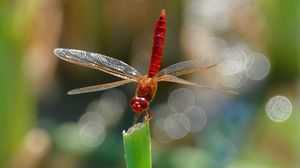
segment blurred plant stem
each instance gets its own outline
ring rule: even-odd
[[[16,150],[25,133],[31,128],[34,122],[34,117],[36,109],[36,103],[32,88],[25,72],[23,59],[25,49],[30,37],[30,27],[31,23],[36,15],[38,4],[37,6],[38,0],[16,1],[12,2],[8,0],[2,0],[0,6],[0,75],[1,79],[0,96],[0,134],[1,138],[0,149],[0,167],[6,167],[7,162],[10,160],[12,155]]]
[[[125,152],[125,156],[127,168],[151,168],[151,142],[150,135],[149,122],[143,122],[145,123],[140,123],[136,124],[130,128],[126,133],[124,130],[123,135],[124,146]]]
[[[267,22],[268,42],[268,46],[269,54],[271,59],[272,69],[271,78],[273,82],[282,83],[288,82],[292,80],[297,79],[299,72],[299,41],[300,17],[299,13],[300,7],[300,0],[292,0],[288,1],[284,0],[280,0],[278,1],[264,1],[263,4],[266,9],[267,13],[266,18]]]

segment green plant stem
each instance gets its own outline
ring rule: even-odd
[[[143,122],[145,123],[140,123],[136,124],[130,128],[127,132],[123,131],[123,137],[125,153],[125,156],[127,168],[151,168],[151,144],[150,135],[149,122]]]

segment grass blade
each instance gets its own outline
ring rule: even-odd
[[[123,131],[123,137],[125,153],[125,156],[127,168],[151,168],[151,144],[150,135],[149,122],[143,122],[145,123],[140,123],[136,124],[130,128],[127,132]]]

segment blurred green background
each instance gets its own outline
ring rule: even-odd
[[[133,66],[143,73],[147,72],[147,67],[151,50],[153,27],[161,9],[167,9],[167,32],[162,67],[184,60],[192,59],[199,56],[222,55],[224,48],[234,49],[242,45],[242,52],[252,50],[245,54],[262,53],[265,62],[252,62],[245,73],[238,72],[227,75],[231,80],[216,79],[215,71],[197,73],[189,78],[195,81],[208,82],[214,86],[222,86],[240,93],[236,96],[228,96],[215,92],[181,86],[162,83],[159,87],[157,95],[151,106],[156,114],[152,124],[152,147],[153,167],[162,168],[197,168],[201,167],[214,168],[280,168],[285,167],[296,168],[300,167],[300,118],[298,108],[300,89],[299,78],[300,24],[300,0],[251,0],[171,0],[163,1],[137,0],[71,0],[0,0],[0,157],[0,167],[44,168],[114,168],[125,167],[124,155],[121,132],[131,126],[133,116],[130,109],[128,101],[135,91],[135,84],[126,85],[110,91],[70,96],[66,94],[69,89],[119,80],[107,74],[67,63],[54,56],[53,49],[59,47],[80,49],[100,53],[117,58]],[[159,119],[168,116],[163,112],[175,110],[171,102],[176,101],[175,106],[179,106],[180,100],[173,100],[172,92],[180,87],[183,94],[192,93],[194,105],[201,106],[205,111],[205,127],[200,130],[173,137],[161,127]],[[284,122],[278,123],[271,120],[266,114],[266,102],[275,95],[283,95],[291,101],[293,108],[291,116]],[[188,104],[192,101],[184,97]]]

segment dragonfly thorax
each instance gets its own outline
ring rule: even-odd
[[[145,98],[148,102],[151,102],[154,97],[156,93],[157,87],[157,80],[156,78],[142,77],[138,82],[138,84],[136,92],[136,96]]]
[[[149,104],[152,100],[156,92],[157,88],[157,82],[155,78],[153,78],[143,77],[139,79],[135,97],[132,97],[130,101],[130,103],[132,110],[138,114],[142,113],[142,112],[147,110],[149,106]]]

